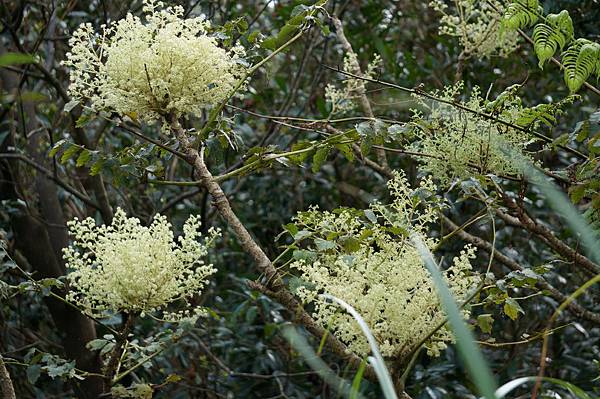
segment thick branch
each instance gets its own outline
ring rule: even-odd
[[[327,343],[335,353],[356,367],[361,363],[361,359],[348,351],[345,345],[313,320],[293,295],[286,287],[275,267],[259,245],[255,241],[233,210],[225,194],[208,169],[201,153],[192,144],[183,128],[175,118],[170,118],[169,123],[184,152],[186,161],[193,166],[195,176],[207,190],[213,198],[213,204],[236,236],[245,252],[251,256],[255,263],[258,270],[266,276],[266,286],[258,283],[250,283],[251,288],[258,289],[283,305],[295,316],[296,321],[303,325],[307,330],[317,337],[327,336]],[[366,377],[374,379],[375,375],[374,370],[369,366],[365,372]]]
[[[516,262],[505,255],[497,249],[493,249],[492,244],[482,238],[472,235],[461,229],[446,216],[441,215],[441,219],[442,223],[452,230],[457,232],[456,234],[464,240],[472,244],[476,247],[490,253],[494,252],[494,259],[495,259],[513,271],[521,271],[525,269]],[[587,310],[575,302],[571,302],[567,307],[570,312],[577,316],[584,318],[597,324],[600,324],[600,315]],[[538,281],[537,287],[548,292],[550,297],[561,303],[567,300],[567,297],[551,285],[545,281]]]
[[[503,194],[502,195],[504,201],[511,210],[517,214],[516,218],[497,209],[496,214],[508,224],[522,228],[531,232],[541,237],[545,243],[566,259],[570,260],[584,268],[587,273],[593,276],[600,273],[600,266],[595,263],[571,247],[555,236],[553,232],[542,224],[538,223],[525,213],[513,199]]]
[[[355,56],[351,58],[352,62],[353,73],[359,75],[363,75],[363,73],[357,59],[356,54],[345,35],[342,23],[336,15],[331,17],[336,30],[337,37],[347,54],[351,54]],[[361,83],[358,94],[362,110],[368,118],[374,119],[374,116],[370,102],[366,94],[364,83]],[[376,149],[376,153],[378,161],[381,167],[386,170],[390,170],[388,164],[385,151],[381,149]]]

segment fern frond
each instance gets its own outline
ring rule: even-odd
[[[553,28],[543,23],[540,23],[535,26],[533,33],[534,49],[539,61],[539,67],[543,69],[544,63],[554,55],[559,47],[559,43],[555,37],[555,32]]]
[[[573,43],[562,55],[562,59],[565,70],[564,75],[565,82],[571,93],[577,92],[591,74],[597,72],[597,64],[600,57],[600,44],[595,43],[585,39],[576,39]]]
[[[546,18],[549,25],[555,29],[557,34],[561,36],[556,38],[559,42],[559,45],[562,50],[566,43],[574,39],[574,32],[573,23],[568,11],[563,10],[558,14],[549,14]]]
[[[515,120],[516,124],[523,127],[534,127],[539,121],[549,127],[556,125],[557,121],[557,117],[563,113],[566,106],[570,105],[580,97],[577,95],[571,95],[557,102],[553,103],[540,104],[533,107],[522,109],[518,114]]]
[[[508,5],[502,21],[502,26],[507,29],[514,30],[521,29],[532,26],[537,22],[539,13],[540,15],[543,11],[539,5],[538,0],[527,0],[527,3],[523,0],[517,0]]]
[[[555,54],[558,49],[562,50],[566,44],[573,39],[573,24],[570,16],[565,9],[560,14],[549,14],[546,19],[547,23],[540,23],[535,26],[533,34],[534,45],[534,49],[539,61],[539,67],[543,69],[543,64]]]

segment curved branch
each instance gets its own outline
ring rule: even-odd
[[[225,194],[208,169],[204,161],[202,153],[196,149],[175,117],[169,116],[169,123],[173,132],[178,140],[185,155],[185,159],[194,169],[194,175],[208,191],[213,199],[213,204],[237,237],[242,248],[254,261],[258,270],[266,276],[266,285],[250,281],[249,286],[260,291],[276,300],[288,309],[295,316],[295,320],[301,324],[311,333],[317,337],[327,336],[327,343],[335,353],[356,368],[360,365],[361,359],[353,353],[349,352],[344,344],[318,324],[312,318],[287,288],[276,268],[234,212]],[[368,366],[365,373],[366,376],[372,379],[376,378],[373,368]]]
[[[464,240],[472,244],[476,247],[490,253],[494,250],[494,258],[513,271],[521,271],[525,269],[516,262],[505,255],[497,249],[493,250],[492,244],[481,238],[470,234],[463,230],[444,215],[440,215],[442,223],[452,230],[457,230],[456,234]],[[570,302],[567,307],[570,312],[575,315],[586,319],[596,324],[600,325],[600,315],[584,308],[580,305],[574,302]],[[550,297],[561,303],[566,301],[567,297],[551,285],[545,281],[539,281],[537,284],[538,288],[548,291]]]

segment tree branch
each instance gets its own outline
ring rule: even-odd
[[[174,134],[180,143],[185,156],[186,162],[193,166],[195,178],[199,180],[213,198],[213,204],[237,237],[243,250],[253,259],[257,268],[266,277],[266,285],[255,282],[250,282],[249,286],[262,292],[276,300],[288,309],[295,316],[295,320],[301,324],[311,333],[317,337],[327,336],[327,342],[329,346],[338,356],[347,361],[354,367],[358,367],[362,360],[353,353],[349,352],[344,344],[318,324],[311,317],[288,289],[274,266],[262,249],[256,242],[234,212],[225,194],[208,169],[204,161],[202,153],[195,148],[182,127],[174,116],[169,116],[168,121]],[[369,365],[364,374],[371,379],[376,378],[374,371]]]

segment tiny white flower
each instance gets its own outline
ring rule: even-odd
[[[177,116],[189,114],[195,114],[224,100],[232,91],[245,71],[241,59],[245,52],[239,47],[229,50],[219,47],[216,39],[208,35],[209,22],[200,17],[183,19],[183,9],[179,6],[162,9],[162,2],[144,0],[144,20],[129,13],[125,18],[101,27],[101,32],[95,32],[90,23],[83,24],[74,32],[70,42],[71,50],[63,64],[70,67],[71,81],[68,92],[71,97],[82,102],[89,100],[91,109],[97,112],[105,110],[138,118],[144,121],[153,121],[172,112]]]
[[[204,263],[208,248],[219,235],[218,231],[212,230],[203,242],[198,242],[200,221],[194,216],[190,216],[184,226],[184,234],[179,244],[175,243],[170,224],[164,216],[157,215],[151,225],[147,227],[141,225],[137,218],[127,218],[124,211],[119,208],[115,213],[112,225],[97,226],[91,217],[81,221],[74,219],[68,223],[69,232],[74,238],[73,244],[63,250],[66,263],[69,270],[68,277],[71,289],[68,298],[92,315],[103,315],[106,310],[146,313],[161,309],[176,300],[189,298],[203,289],[209,276],[216,272],[212,265]]]
[[[300,286],[296,293],[303,302],[314,304],[314,318],[325,327],[330,327],[338,338],[348,345],[349,350],[363,357],[370,352],[369,345],[359,326],[351,316],[328,303],[316,294],[324,292],[344,300],[357,310],[368,324],[379,344],[382,355],[398,359],[406,357],[446,316],[441,306],[435,285],[417,250],[402,232],[409,228],[422,236],[426,244],[432,249],[436,244],[436,240],[426,237],[429,224],[437,219],[437,210],[433,200],[419,200],[403,175],[399,173],[388,184],[393,200],[390,205],[372,204],[370,209],[377,217],[379,223],[365,223],[354,210],[343,210],[339,212],[322,212],[314,208],[297,216],[296,220],[302,229],[310,231],[318,237],[339,237],[334,249],[316,252],[316,258],[295,261],[291,266],[299,271],[307,286]],[[449,287],[459,303],[479,281],[479,277],[471,271],[470,260],[475,257],[475,249],[467,246],[444,273]],[[424,343],[429,355],[438,356],[448,342],[452,342],[452,335],[448,329],[442,328]],[[429,178],[420,184],[420,189],[435,192],[435,187]],[[359,243],[348,250],[344,246],[350,242]],[[348,251],[353,258],[352,262],[347,261]],[[469,312],[464,309],[463,314],[468,317]]]

